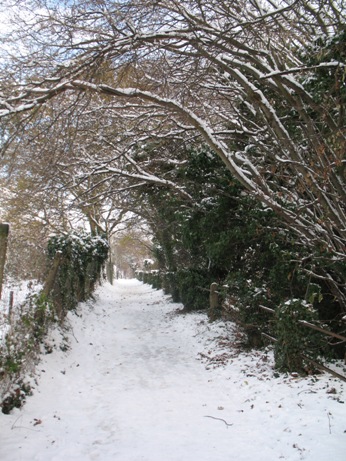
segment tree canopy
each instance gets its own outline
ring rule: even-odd
[[[82,1],[50,2],[38,0],[22,0],[10,9],[11,34],[3,35],[1,65],[0,135],[3,157],[8,162],[24,162],[27,155],[39,164],[48,156],[52,159],[54,176],[76,196],[78,204],[103,203],[116,195],[119,208],[153,216],[152,202],[138,199],[144,186],[167,191],[178,200],[180,209],[197,206],[198,198],[183,173],[189,150],[207,145],[210,153],[221,160],[215,164],[215,171],[204,177],[204,183],[210,187],[218,172],[228,172],[247,195],[280,218],[283,227],[294,236],[296,245],[302,248],[310,276],[325,283],[343,310],[346,306],[345,113],[345,4],[343,0],[261,0],[173,0]],[[93,213],[92,218],[96,223],[101,214]]]

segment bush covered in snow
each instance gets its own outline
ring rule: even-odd
[[[54,324],[62,325],[67,312],[76,307],[78,302],[83,301],[91,296],[97,282],[100,278],[103,265],[107,258],[108,252],[108,243],[104,238],[83,233],[71,233],[52,237],[48,244],[48,256],[50,269],[47,274],[46,283],[41,291],[29,294],[21,304],[16,306],[13,315],[9,315],[0,334],[0,400],[3,413],[7,412],[15,406],[20,406],[30,389],[22,378],[33,368],[38,354],[45,346],[44,339],[50,327]]]
[[[86,300],[92,293],[95,287],[96,282],[100,279],[102,268],[108,256],[109,245],[106,239],[100,236],[95,236],[85,233],[67,233],[67,234],[51,237],[48,243],[48,256],[51,261],[57,258],[59,261],[59,268],[51,292],[51,297],[56,309],[63,313],[70,309],[75,308],[78,302]]]

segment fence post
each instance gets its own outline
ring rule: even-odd
[[[209,321],[213,321],[217,319],[219,315],[219,298],[217,290],[218,286],[217,282],[213,282],[210,287],[210,293],[209,300],[210,304],[209,309]]]
[[[13,321],[13,314],[14,296],[14,292],[12,291],[10,291],[9,295],[9,299],[8,316],[8,321],[9,325],[12,325]]]
[[[4,273],[4,269],[5,265],[7,248],[7,244],[9,232],[9,224],[6,223],[0,224],[0,298],[1,300],[2,288]]]

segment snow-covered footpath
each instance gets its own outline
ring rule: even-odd
[[[273,460],[346,461],[346,407],[343,383],[327,375],[321,375],[304,379],[291,376],[273,377],[271,354],[263,352],[245,354],[229,347],[234,341],[233,325],[209,324],[204,314],[176,314],[180,305],[170,303],[165,295],[135,280],[120,280],[113,286],[105,285],[98,290],[95,303],[82,305],[77,315],[71,313],[68,318],[71,327],[64,337],[56,331],[49,343],[55,346],[51,354],[44,355],[38,367],[37,383],[33,394],[22,409],[0,417],[0,461],[7,461],[220,461],[269,461]],[[63,346],[69,341],[69,351]]]

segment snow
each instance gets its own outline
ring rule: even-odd
[[[29,280],[19,281],[7,279],[4,284],[2,288],[2,293],[0,301],[0,314],[6,314],[8,311],[8,304],[11,290],[14,294],[14,310],[19,310],[21,305],[25,300],[29,296],[40,291],[43,287],[41,283],[36,280]]]
[[[117,461],[231,461],[305,460],[310,461],[345,461],[346,429],[344,383],[326,374],[304,378],[290,375],[274,376],[271,351],[242,352],[237,345],[237,332],[233,324],[221,322],[210,324],[204,313],[182,314],[181,305],[171,303],[161,290],[156,290],[135,280],[117,280],[113,286],[106,284],[98,289],[95,302],[82,304],[76,313],[70,313],[67,320],[69,327],[67,331],[54,330],[48,340],[54,352],[42,356],[33,385],[33,392],[22,409],[14,409],[10,415],[0,414],[0,460],[5,461]]]

